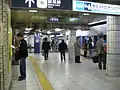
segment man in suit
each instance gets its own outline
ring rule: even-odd
[[[45,61],[46,60],[48,60],[48,56],[50,48],[50,42],[47,41],[47,38],[45,38],[42,44],[42,49],[44,52]]]

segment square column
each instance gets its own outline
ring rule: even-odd
[[[120,16],[107,16],[107,48],[108,46],[107,53],[107,74],[114,77],[120,76]]]
[[[69,53],[68,51],[68,57],[70,61],[70,62],[74,62],[75,60],[75,55],[74,50],[75,52],[74,45],[74,44],[76,40],[76,30],[70,30],[70,34],[68,38],[68,49]]]

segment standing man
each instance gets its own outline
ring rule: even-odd
[[[63,39],[62,41],[59,45],[59,49],[61,57],[61,59],[62,61],[64,56],[64,60],[66,60],[65,56],[65,52],[67,48],[67,45],[64,41]]]
[[[106,67],[106,60],[104,58],[104,38],[105,37],[101,36],[100,37],[96,44],[96,51],[98,56],[99,62],[98,66],[101,71],[102,68],[102,66],[105,71]],[[103,62],[103,67],[102,65]]]
[[[26,79],[26,57],[28,57],[27,43],[24,39],[24,35],[22,33],[18,33],[17,36],[17,38],[19,42],[19,47],[17,48],[19,60],[20,60],[20,72],[21,76],[19,77],[18,81],[21,81]]]
[[[45,38],[42,44],[42,49],[44,52],[44,56],[45,60],[48,60],[48,52],[50,49],[50,42],[47,41],[47,38]]]
[[[80,39],[76,40],[75,44],[74,42],[75,54],[75,63],[81,63],[80,60],[80,44],[79,40]]]

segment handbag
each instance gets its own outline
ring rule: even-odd
[[[98,55],[97,55],[93,57],[93,63],[98,63],[99,62]]]
[[[41,51],[43,57],[45,55],[44,52],[45,51]]]
[[[17,51],[15,54],[15,60],[18,61],[20,60],[20,55]]]
[[[92,56],[93,62],[94,63],[98,63],[99,61],[98,56],[96,52],[96,50],[93,50]]]

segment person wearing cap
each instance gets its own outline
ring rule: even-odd
[[[104,57],[104,45],[105,47],[104,42],[104,36],[102,34],[96,44],[96,52],[98,56],[98,62],[99,60],[98,65],[98,66],[101,71],[102,67],[103,67],[104,71],[106,69],[106,65],[105,61],[103,57]],[[103,65],[102,64],[103,62]]]
[[[19,81],[25,80],[26,78],[26,57],[28,57],[27,43],[24,39],[24,35],[22,33],[18,33],[17,36],[17,38],[19,42],[18,52],[18,56],[20,61],[20,75],[21,75],[18,80]]]

